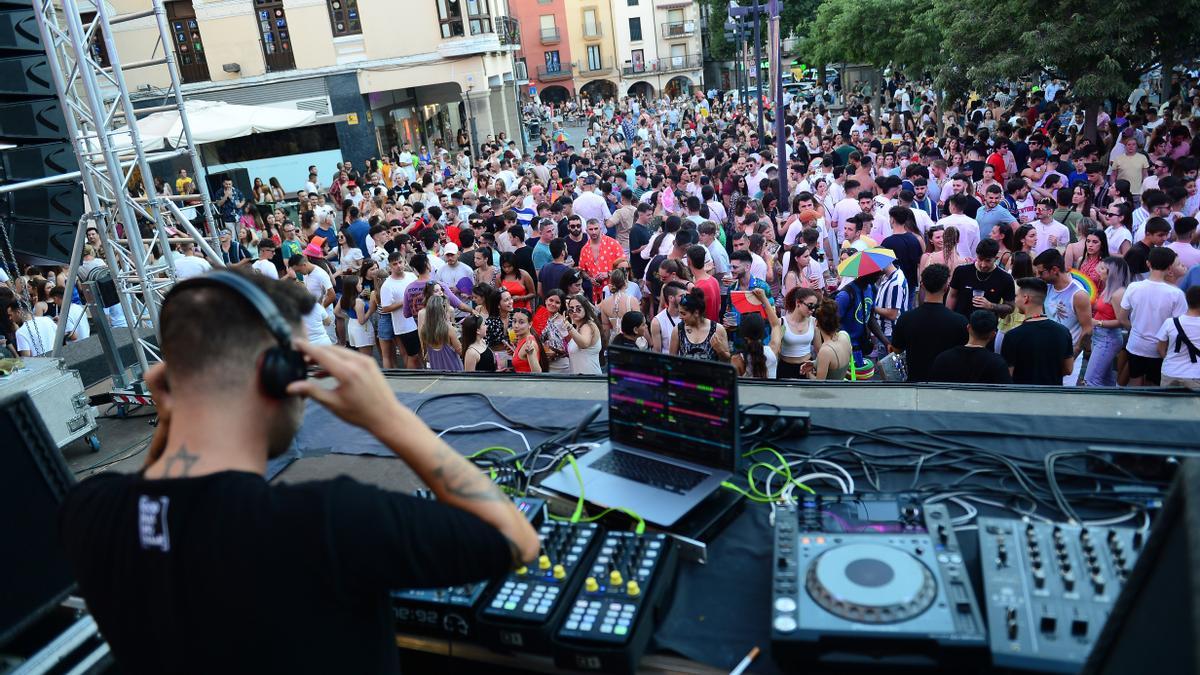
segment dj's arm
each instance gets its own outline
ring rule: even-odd
[[[533,560],[539,551],[540,542],[535,531],[509,498],[474,466],[440,439],[411,410],[399,403],[371,358],[343,348],[318,346],[299,339],[294,346],[336,380],[337,386],[329,388],[312,379],[291,383],[288,394],[312,397],[344,420],[367,430],[404,461],[435,493],[439,501],[471,513],[496,528],[508,541],[514,568]]]

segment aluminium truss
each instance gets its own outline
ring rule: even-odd
[[[211,201],[202,183],[204,174],[187,118],[163,1],[152,0],[152,8],[110,17],[104,0],[82,5],[76,0],[34,0],[34,9],[48,63],[80,169],[79,172],[4,187],[4,192],[64,180],[80,180],[86,199],[86,213],[78,225],[66,286],[75,287],[88,225],[96,226],[135,353],[134,380],[128,383],[123,372],[114,372],[114,393],[146,394],[141,379],[151,362],[161,360],[157,347],[142,336],[157,330],[162,297],[176,279],[166,221],[169,215],[219,266],[219,258],[174,202],[183,196],[157,196],[150,162],[188,156],[199,194],[200,206],[214,245],[217,234]],[[112,28],[116,24],[153,17],[159,39],[150,59],[121,64]],[[153,107],[133,108],[123,71],[164,66],[169,76],[168,104]],[[158,152],[144,152],[136,122],[137,116],[176,110],[184,132],[173,148]],[[102,44],[110,65],[103,65],[93,44]],[[66,324],[61,322],[55,340],[56,347],[62,344]],[[87,23],[81,20],[81,11],[96,13]]]

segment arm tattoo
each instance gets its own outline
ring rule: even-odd
[[[189,453],[185,445],[181,445],[180,449],[168,459],[164,467],[163,476],[167,478],[176,477],[188,477],[191,467],[199,460],[199,456]],[[180,473],[176,476],[172,476],[173,470],[177,463],[180,465]]]
[[[506,497],[495,485],[481,475],[455,452],[443,443],[439,443],[437,454],[442,458],[432,472],[432,476],[437,479],[449,494],[465,501],[506,501]]]

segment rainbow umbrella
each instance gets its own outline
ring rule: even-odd
[[[1069,272],[1073,279],[1077,281],[1089,294],[1089,299],[1093,301],[1097,298],[1098,292],[1098,288],[1094,281],[1083,272],[1076,268],[1072,268]]]
[[[896,260],[896,255],[891,249],[876,247],[856,253],[839,264],[838,269],[839,277],[860,278],[881,271],[891,264]]]

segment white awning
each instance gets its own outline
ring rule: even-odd
[[[283,130],[312,124],[317,116],[315,112],[290,108],[263,106],[245,106],[219,102],[197,100],[184,103],[194,143],[201,144],[242,137],[250,134]],[[184,142],[183,126],[177,111],[166,111],[152,114],[137,121],[137,126],[144,151],[155,151],[177,147]],[[116,137],[118,146],[129,146],[128,133],[118,133]]]

